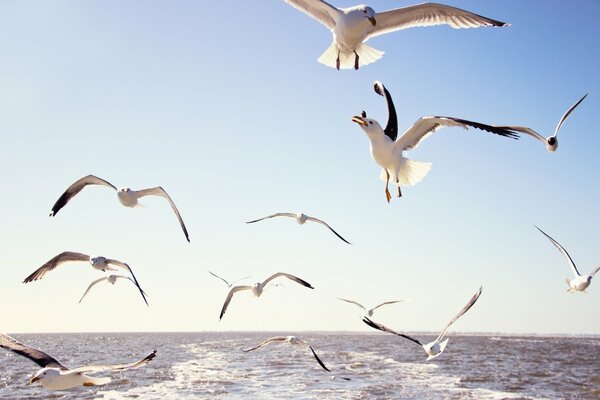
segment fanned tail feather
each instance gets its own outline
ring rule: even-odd
[[[340,69],[353,69],[355,64],[355,55],[353,51],[346,51],[340,50],[337,44],[334,41],[322,54],[317,61],[332,68],[336,68],[337,57],[339,53],[340,63]],[[361,67],[372,63],[380,59],[385,53],[363,43],[357,47],[356,52],[359,56],[359,67]]]
[[[406,159],[402,164],[397,174],[400,185],[405,186],[412,186],[424,179],[430,170],[432,164],[427,162],[422,162]],[[396,183],[396,174],[392,171],[390,174],[390,183]],[[384,168],[380,175],[380,179],[384,181],[386,180],[386,172]]]

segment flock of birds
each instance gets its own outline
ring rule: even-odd
[[[379,13],[364,5],[341,9],[320,0],[284,0],[289,4],[325,25],[333,33],[333,42],[319,58],[319,62],[338,69],[357,69],[380,59],[384,53],[365,44],[372,37],[411,27],[447,24],[453,28],[466,28],[490,26],[505,28],[508,24],[447,5],[427,3],[400,8]],[[555,152],[558,146],[557,134],[566,120],[585,98],[587,93],[564,113],[552,135],[546,138],[529,127],[508,125],[504,126],[490,125],[454,117],[428,116],[419,119],[399,137],[397,116],[391,94],[381,82],[375,82],[374,89],[377,94],[385,98],[388,110],[388,120],[385,128],[376,120],[368,118],[365,111],[351,119],[365,132],[369,140],[372,158],[382,169],[380,178],[385,181],[385,194],[388,204],[392,197],[388,187],[390,180],[396,185],[398,198],[402,196],[401,186],[411,186],[421,181],[432,167],[430,163],[414,161],[404,157],[404,152],[414,149],[426,138],[444,127],[473,128],[511,139],[518,139],[521,134],[529,135],[543,143],[549,152]],[[150,362],[156,355],[157,349],[139,361],[128,364],[97,366],[86,366],[70,369],[48,354],[28,346],[5,334],[0,334],[0,347],[29,358],[42,368],[31,378],[30,383],[38,382],[48,389],[61,390],[81,386],[93,386],[107,384],[111,379],[94,377],[89,374],[112,370],[117,371],[138,368]],[[119,280],[129,280],[137,289],[148,306],[146,295],[128,263],[117,260],[70,251],[65,251],[52,258],[24,279],[24,283],[40,280],[49,272],[61,265],[72,262],[87,262],[96,270],[104,272],[123,270],[131,275],[108,275],[91,282],[79,302],[99,283],[105,281],[113,285]],[[100,185],[116,190],[118,201],[125,207],[138,207],[140,198],[147,196],[158,196],[166,199],[174,212],[187,241],[191,240],[181,215],[168,193],[161,186],[139,190],[116,187],[108,181],[93,175],[88,175],[71,184],[51,208],[50,216],[56,216],[61,209],[88,185]],[[380,307],[411,299],[386,301],[370,309],[353,300],[338,298],[364,310],[363,322],[374,329],[402,337],[420,346],[427,354],[428,361],[443,353],[448,343],[446,334],[450,326],[468,311],[478,300],[482,292],[481,286],[463,308],[447,323],[433,342],[424,344],[417,339],[378,323],[372,319],[374,311]],[[223,318],[235,294],[241,291],[251,291],[256,298],[277,278],[284,278],[313,290],[311,283],[291,274],[280,271],[253,285],[233,285],[246,277],[230,282],[210,271],[211,275],[221,280],[230,288],[219,314],[219,319]],[[568,292],[585,292],[600,267],[596,267],[589,275],[582,275],[565,249],[557,241],[535,226],[566,258],[574,275],[573,279],[567,279]],[[293,336],[278,336],[267,339],[244,352],[250,352],[274,343],[285,343],[307,347],[323,370],[331,372],[308,342]],[[309,221],[323,225],[342,241],[351,244],[323,220],[300,213],[273,213],[246,223],[250,224],[277,217],[290,217],[301,225]]]

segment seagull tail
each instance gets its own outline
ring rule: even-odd
[[[93,377],[86,375],[84,375],[85,379],[83,386],[97,386],[106,384],[112,381],[110,377]]]
[[[417,161],[406,159],[401,165],[399,169],[396,173],[392,173],[390,179],[390,183],[393,184],[396,182],[396,175],[401,186],[412,186],[418,183],[425,178],[431,168],[431,163]],[[386,172],[383,168],[380,175],[380,180],[386,181]]]
[[[322,54],[317,61],[329,67],[336,68],[337,60],[339,54],[340,64],[340,69],[353,69],[355,64],[355,55],[353,51],[341,50],[334,41]],[[385,53],[362,43],[357,47],[356,52],[359,57],[359,67],[361,67],[372,63],[380,59]]]

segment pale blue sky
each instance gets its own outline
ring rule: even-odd
[[[588,295],[567,295],[564,277],[571,274],[563,258],[533,226],[537,224],[566,247],[583,272],[600,263],[598,185],[600,134],[597,130],[600,52],[599,1],[452,0],[449,4],[513,24],[510,28],[455,30],[448,27],[416,28],[378,37],[368,44],[387,53],[381,60],[358,71],[335,71],[315,61],[331,42],[329,31],[280,0],[258,1],[54,1],[5,1],[0,4],[0,119],[3,215],[0,233],[3,277],[0,281],[0,332],[91,331],[268,330],[370,330],[358,319],[358,310],[335,299],[338,295],[370,304],[409,296],[416,301],[380,310],[378,321],[405,330],[439,330],[482,284],[485,289],[477,305],[453,327],[461,331],[563,333],[600,333],[600,282],[593,282]],[[381,80],[394,96],[402,131],[423,115],[448,115],[493,124],[526,125],[548,136],[565,110],[586,92],[591,93],[562,128],[558,152],[551,154],[529,136],[515,142],[473,130],[446,129],[429,138],[409,158],[434,163],[427,178],[387,205],[377,165],[371,160],[367,137],[349,118],[363,110],[385,123],[386,103],[372,91],[372,81]],[[38,282],[23,285],[23,278],[64,249],[118,258],[130,263],[149,297],[150,309],[127,284],[98,287],[80,304],[76,303],[89,283],[102,275],[85,265],[64,265]],[[87,188],[55,218],[47,217],[52,204],[70,183],[89,173],[133,189],[162,185],[175,200],[189,229],[192,244],[187,244],[167,203],[157,198],[145,199],[143,209],[126,209],[103,187]],[[217,319],[227,288],[207,273],[209,269],[230,279],[252,274],[251,283],[282,269],[312,282],[314,292],[288,282],[253,300],[247,293],[235,298],[222,322]],[[324,219],[355,245],[347,246],[321,227],[277,219],[249,226],[242,222],[279,211],[302,211]],[[375,11],[409,5],[411,1],[369,1]],[[341,0],[331,2],[343,8],[357,3]]]

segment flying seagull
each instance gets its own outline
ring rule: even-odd
[[[420,162],[411,160],[404,157],[403,152],[415,149],[427,137],[444,127],[459,127],[466,130],[471,127],[509,138],[518,139],[518,134],[508,127],[498,127],[452,117],[434,116],[422,117],[398,138],[398,126],[396,110],[389,91],[381,83],[376,81],[374,85],[375,92],[386,99],[389,113],[388,122],[384,130],[377,120],[366,118],[366,112],[362,111],[362,116],[353,116],[352,121],[357,123],[365,132],[370,142],[371,155],[375,162],[382,167],[380,178],[386,182],[385,189],[386,198],[389,204],[391,197],[388,187],[390,179],[397,184],[397,197],[401,197],[400,185],[409,186],[417,184],[426,176],[431,167],[431,163]]]
[[[215,274],[210,271],[208,271],[210,274],[221,280],[230,288],[234,285],[233,284],[239,281],[249,278],[250,276],[243,277],[229,283],[228,281],[221,277]]]
[[[411,301],[407,299],[397,300],[384,302],[370,309],[368,309],[359,303],[355,301],[341,298],[337,298],[342,301],[353,304],[363,309],[368,316],[372,318],[374,311],[378,308],[383,306],[400,302]]]
[[[109,271],[116,271],[117,269],[112,267],[118,267],[126,270],[131,274],[134,283],[138,288],[147,305],[145,294],[135,276],[132,270],[128,264],[115,259],[111,259],[100,256],[92,256],[81,253],[69,251],[66,251],[59,254],[51,259],[23,280],[23,283],[27,283],[41,279],[49,272],[53,270],[60,265],[69,262],[89,262],[93,268],[104,272]]]
[[[255,297],[260,297],[267,284],[274,279],[280,277],[284,277],[296,282],[302,285],[311,289],[315,289],[312,285],[305,281],[293,275],[281,272],[279,272],[274,274],[262,282],[258,282],[251,286],[247,285],[243,286],[236,286],[232,287],[227,296],[220,313],[219,320],[221,320],[225,313],[229,304],[232,299],[234,294],[239,291],[246,290],[251,290]]]
[[[550,241],[563,255],[567,260],[570,266],[575,277],[573,279],[565,278],[567,284],[569,288],[567,291],[570,292],[584,292],[591,283],[592,279],[595,275],[600,269],[600,265],[595,268],[589,275],[581,275],[572,259],[568,253],[560,244],[547,234],[539,228],[540,227],[535,226],[541,233],[547,237]]]
[[[84,188],[89,185],[102,185],[111,188],[116,191],[119,202],[124,206],[131,208],[140,206],[138,200],[143,197],[152,195],[166,198],[169,202],[178,219],[187,241],[190,241],[186,227],[180,214],[175,204],[165,190],[161,186],[140,190],[133,190],[129,188],[117,188],[109,182],[93,175],[88,175],[76,181],[61,195],[52,208],[50,216],[54,216],[75,196]]]
[[[561,118],[558,123],[556,127],[553,135],[545,138],[531,128],[519,126],[505,126],[500,128],[504,128],[526,134],[531,136],[543,143],[546,147],[549,152],[553,152],[557,150],[558,144],[557,135],[560,129],[563,124],[578,105],[587,97],[587,96],[590,93],[586,94],[579,100],[569,108]]]
[[[346,243],[352,244],[349,242],[340,235],[324,221],[317,218],[306,215],[302,213],[276,213],[259,219],[245,222],[249,224],[276,217],[287,217],[294,218],[298,224],[303,225],[306,221],[310,221],[318,223],[326,227],[340,239]]]
[[[252,348],[243,350],[245,352],[249,352],[258,349],[271,343],[288,343],[294,345],[299,345],[304,346],[309,348],[313,355],[316,360],[323,369],[328,372],[331,372],[325,365],[317,355],[313,348],[304,340],[300,339],[295,336],[277,336],[265,340],[256,346]]]
[[[12,351],[31,360],[42,367],[30,380],[30,384],[39,381],[45,388],[53,390],[61,390],[68,389],[80,386],[92,386],[103,385],[111,381],[111,378],[100,378],[89,376],[88,374],[111,370],[122,370],[138,368],[146,364],[156,356],[156,349],[142,360],[129,364],[97,366],[86,366],[73,369],[69,369],[63,365],[53,357],[39,350],[24,345],[8,335],[0,334],[0,347]]]
[[[363,317],[363,322],[375,329],[400,336],[413,342],[422,347],[428,355],[427,361],[437,357],[443,352],[448,342],[449,338],[443,340],[446,332],[450,326],[452,324],[463,315],[475,304],[482,292],[481,286],[476,293],[454,318],[452,318],[448,324],[443,328],[441,332],[435,340],[427,344],[423,344],[418,340],[407,335],[393,330],[378,323],[373,321],[367,317]]]
[[[361,66],[367,65],[376,61],[382,57],[384,53],[365,44],[368,39],[387,33],[403,29],[420,26],[449,25],[453,28],[467,28],[487,26],[504,27],[508,24],[453,7],[434,3],[426,3],[404,7],[383,12],[377,13],[370,6],[362,5],[339,9],[321,0],[285,0],[288,4],[325,25],[333,34],[333,41],[329,48],[319,57],[318,62],[331,67],[347,69],[353,68],[357,70]]]
[[[94,286],[99,283],[103,281],[107,281],[109,283],[113,285],[116,283],[117,279],[126,279],[130,281],[137,287],[145,302],[147,306],[149,306],[146,298],[146,294],[140,286],[132,279],[126,276],[120,275],[109,275],[108,277],[104,277],[93,281],[88,287],[85,292],[79,301],[79,304],[87,294],[92,288]]]

